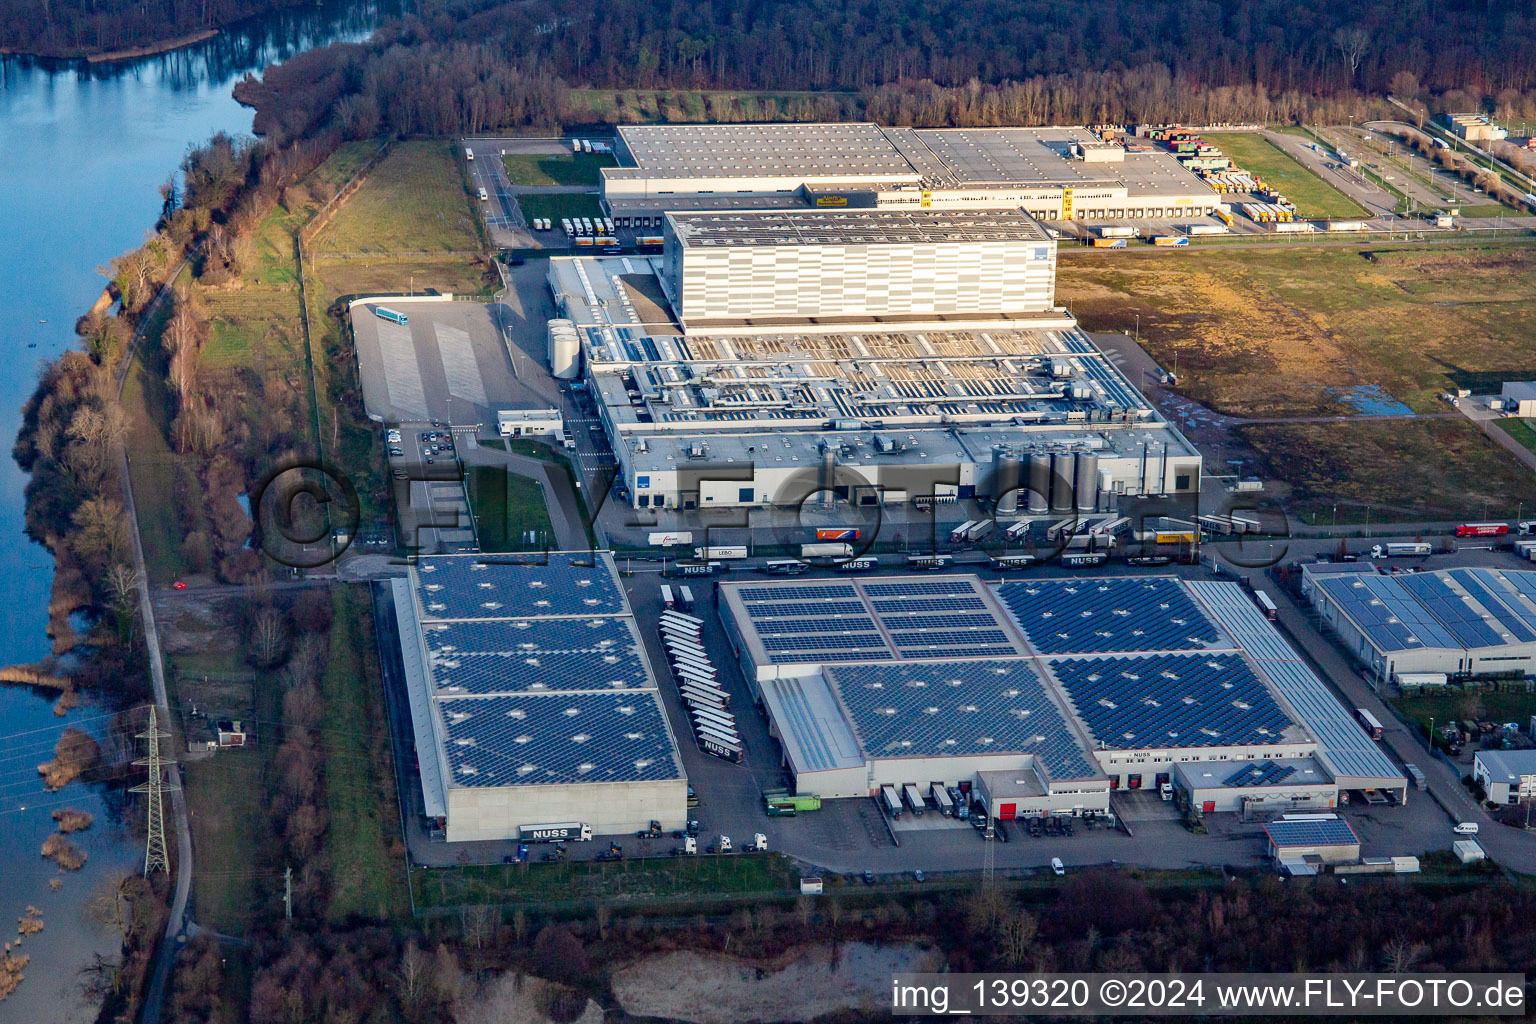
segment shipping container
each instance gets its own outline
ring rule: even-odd
[[[951,556],[943,554],[924,554],[915,553],[907,555],[907,564],[909,568],[919,570],[932,570],[948,568],[952,561]]]
[[[648,535],[648,543],[652,546],[669,547],[679,545],[692,545],[692,533],[688,531],[680,531],[678,532],[653,532]]]
[[[743,759],[742,749],[739,744],[733,744],[719,741],[706,737],[699,737],[699,747],[707,754],[735,763],[741,763]]]
[[[761,571],[773,575],[797,575],[808,571],[809,566],[799,559],[769,559],[764,562]]]
[[[924,800],[917,786],[911,783],[902,785],[902,793],[909,808],[915,816],[921,816],[925,809]]]
[[[1373,740],[1381,740],[1383,736],[1383,728],[1379,720],[1368,710],[1361,708],[1355,708],[1355,714],[1356,720]]]
[[[993,568],[1008,571],[1028,568],[1038,563],[1036,556],[1028,554],[1020,554],[1016,555],[998,555],[990,556],[990,562]]]
[[[952,543],[959,543],[966,540],[972,527],[977,526],[977,521],[968,520],[950,531],[950,539]]]
[[[667,609],[675,609],[675,603],[672,588],[668,585],[663,584],[660,588],[660,598],[662,606]]]
[[[1018,540],[1028,533],[1031,521],[1025,520],[1011,524],[1004,533],[1008,540]]]
[[[1127,243],[1124,238],[1109,239],[1105,238],[1098,238],[1093,240],[1094,247],[1103,248],[1127,248]]]
[[[845,572],[859,572],[871,570],[878,567],[878,560],[874,557],[860,557],[839,564],[835,567],[836,571]]]
[[[1372,546],[1371,557],[1375,558],[1392,557],[1426,557],[1432,554],[1432,544],[1425,542],[1398,542]]]
[[[885,810],[892,818],[900,819],[902,811],[902,804],[895,787],[889,784],[885,784],[880,787],[881,802]]]
[[[678,595],[680,599],[680,606],[682,611],[687,612],[692,612],[694,605],[694,598],[690,588],[686,585],[678,587]]]
[[[853,547],[846,543],[814,543],[801,545],[801,558],[848,558],[853,556]]]
[[[1188,246],[1189,242],[1189,238],[1182,236],[1157,236],[1152,239],[1154,246],[1165,247],[1179,247]]]
[[[941,814],[946,817],[953,817],[955,809],[953,801],[943,783],[934,781],[930,786],[930,794]]]
[[[860,540],[862,533],[859,528],[850,528],[836,527],[834,528],[817,528],[815,532],[815,540],[820,541],[837,541],[852,542]]]
[[[1278,618],[1278,607],[1270,596],[1262,590],[1254,590],[1254,600],[1267,619],[1274,620]]]
[[[1128,238],[1135,237],[1137,233],[1135,226],[1125,225],[1104,225],[1095,229],[1100,238]]]
[[[519,841],[524,842],[546,842],[591,841],[593,833],[590,824],[575,822],[565,823],[526,825],[519,827]]]

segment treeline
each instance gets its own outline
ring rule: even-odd
[[[1536,112],[1536,64],[1521,56],[1536,49],[1536,14],[1515,0],[1437,5],[1370,0],[1302,6],[1283,0],[1241,5],[1097,2],[1074,5],[1034,2],[1001,7],[995,0],[854,7],[817,0],[726,1],[704,6],[675,0],[514,4],[499,0],[424,0],[411,15],[387,21],[370,41],[307,53],[240,85],[236,95],[258,108],[257,130],[286,139],[331,123],[348,136],[552,129],[591,114],[568,102],[567,89],[805,91],[784,101],[716,93],[705,98],[711,120],[797,120],[868,118],[892,124],[967,125],[1183,121],[1197,123],[1324,121],[1395,114],[1382,95],[1433,100],[1437,110],[1489,108],[1508,118]],[[638,120],[641,114],[620,108],[617,120]]]
[[[259,14],[301,5],[302,0],[43,0],[0,0],[0,50],[50,57],[75,58],[152,46]]]

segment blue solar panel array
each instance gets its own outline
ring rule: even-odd
[[[624,613],[624,602],[610,565],[590,553],[560,552],[527,557],[508,555],[422,556],[416,568],[417,596],[425,619],[492,619],[522,616],[614,615]]]
[[[1524,606],[1516,596],[1503,586],[1499,575],[1488,569],[1453,569],[1448,574],[1489,612],[1494,616],[1515,642],[1524,643],[1536,640],[1536,612]]]
[[[1398,584],[1447,628],[1460,646],[1471,647],[1496,646],[1504,642],[1500,632],[1489,625],[1480,612],[1468,603],[1463,596],[1454,590],[1447,579],[1438,573],[1399,575]]]
[[[1229,787],[1254,787],[1276,785],[1289,778],[1296,770],[1294,766],[1282,765],[1270,760],[1248,765],[1227,777],[1222,784]]]
[[[627,693],[569,693],[495,697],[440,699],[438,705],[447,736],[445,749],[452,783],[467,787],[668,780],[681,777],[657,693],[651,690]]]
[[[868,758],[960,756],[990,754],[1027,753],[1037,755],[1052,780],[1102,777],[1100,773],[1047,694],[1043,682],[1030,662],[1019,659],[1003,661],[924,662],[841,666],[826,671]]]
[[[1453,648],[1460,646],[1454,636],[1399,583],[1403,577],[1367,573],[1324,577],[1317,580],[1316,585],[1337,604],[1372,642],[1383,651],[1419,650],[1426,647]]]
[[[428,624],[422,629],[438,694],[483,694],[561,690],[646,688],[651,682],[639,655],[626,617],[582,620],[568,619],[515,620],[511,622],[460,621]]]
[[[1036,580],[1001,585],[1000,595],[1034,646],[1044,654],[1054,654],[1207,649],[1222,642],[1218,630],[1188,597],[1176,580],[1166,577],[1115,577],[1109,578]]]
[[[745,587],[740,592],[743,601],[749,603],[769,601],[788,601],[803,602],[835,598],[855,598],[857,595],[853,586],[845,584],[822,584],[813,582],[806,584],[772,585]]]
[[[1074,709],[1098,742],[1110,749],[1145,749],[1272,744],[1284,741],[1283,732],[1294,725],[1264,685],[1238,654],[1177,654],[1106,658],[1054,659],[1050,666],[1069,694]]]
[[[1265,825],[1265,830],[1276,847],[1307,847],[1333,845],[1357,845],[1359,841],[1346,820],[1334,818],[1319,820],[1276,820]]]

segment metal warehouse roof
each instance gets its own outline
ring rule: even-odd
[[[617,131],[625,146],[646,177],[735,177],[756,178],[789,177],[805,179],[861,177],[873,179],[915,179],[917,175],[877,125],[870,123],[836,123],[828,124],[734,124],[621,126]]]
[[[1475,756],[1488,773],[1492,782],[1502,782],[1512,786],[1518,786],[1522,776],[1536,775],[1536,750],[1506,751],[1492,750],[1478,751]]]
[[[1354,780],[1356,787],[1399,786],[1406,784],[1401,770],[1354,721],[1352,716],[1236,583],[1213,581],[1193,581],[1186,584],[1228,634],[1235,638],[1276,688],[1320,744],[1315,755],[1336,778]]]
[[[782,733],[780,739],[791,762],[799,773],[861,767],[865,762],[856,738],[851,731],[824,677],[814,676],[767,680],[762,683],[763,697]]]
[[[683,778],[681,762],[609,552],[554,552],[546,556],[424,556],[412,567],[410,580],[394,584],[424,788],[445,793],[447,788],[661,780]]]
[[[551,552],[546,555],[450,555],[421,557],[413,574],[421,615],[426,619],[497,619],[521,616],[624,614],[627,610],[613,572],[586,552]]]
[[[1264,683],[1235,652],[1053,659],[1050,667],[1069,695],[1076,712],[1101,746],[1112,749],[1145,749],[1273,744],[1303,738],[1291,732],[1294,723],[1275,701]]]
[[[1053,781],[1103,777],[1053,699],[1031,661],[1022,659],[990,660],[952,663],[893,663],[830,666],[824,669],[867,758],[945,757],[1025,753],[1035,755]]]
[[[1045,654],[1194,650],[1228,646],[1203,612],[1191,601],[1178,581],[1169,577],[1126,577],[1035,580],[1002,585],[1000,594],[1033,645]]]
[[[1386,651],[1419,650],[1427,647],[1457,649],[1462,645],[1400,582],[1400,577],[1371,574],[1339,574],[1319,579],[1316,584],[1327,596],[1335,601],[1344,612],[1379,649]]]
[[[693,213],[674,213],[668,215],[679,242],[685,247],[739,247],[926,244],[963,244],[983,242],[1039,242],[1043,247],[1035,258],[1049,258],[1052,241],[1036,220],[1021,209],[1002,208],[965,211],[935,210],[909,211],[869,209],[865,210]]]
[[[1278,848],[1286,848],[1349,845],[1359,845],[1359,840],[1346,820],[1335,817],[1323,819],[1282,819],[1265,824],[1265,830],[1271,841]]]
[[[438,705],[446,733],[444,747],[452,784],[469,787],[667,780],[683,777],[656,690],[625,693],[579,692],[440,699]]]

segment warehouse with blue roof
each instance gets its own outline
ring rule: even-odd
[[[1110,792],[1173,785],[1202,810],[1269,814],[1336,807],[1343,789],[1379,790],[1406,800],[1406,779],[1235,583],[1186,581],[1174,576],[1068,577],[988,584],[973,575],[726,582],[720,586],[722,623],[801,791],[826,797],[867,795],[883,784],[972,783],[985,795],[989,779],[1007,785],[1009,816],[1107,810]]]
[[[423,795],[422,814],[439,825],[449,842],[517,838],[521,826],[575,821],[589,824],[598,835],[644,830],[655,819],[671,830],[686,820],[686,779],[650,666],[609,553],[552,552],[546,555],[452,555],[420,557],[407,578],[391,581]]]
[[[1536,673],[1536,571],[1487,568],[1440,569],[1426,572],[1383,574],[1371,563],[1328,563],[1303,567],[1303,592],[1341,642],[1373,676],[1393,682],[1405,676],[1439,674],[1449,678]]]

